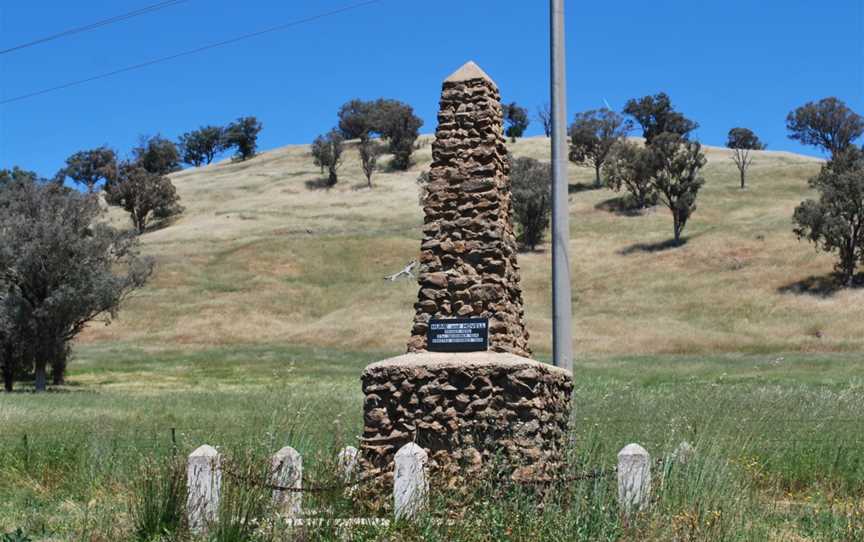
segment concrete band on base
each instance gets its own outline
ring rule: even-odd
[[[532,478],[558,467],[567,436],[572,379],[568,371],[513,354],[489,352],[456,354],[422,352],[403,355],[371,364],[364,371],[362,377],[364,396],[364,432],[361,449],[364,467],[387,473],[392,467],[393,457],[400,447],[413,441],[429,453],[431,468],[450,471],[459,477],[481,468],[490,460],[497,457],[512,465],[514,478]]]

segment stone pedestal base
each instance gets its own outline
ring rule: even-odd
[[[529,477],[553,469],[559,464],[567,433],[572,383],[570,372],[511,354],[491,352],[456,354],[422,352],[408,354],[371,364],[363,371],[362,380],[364,395],[364,433],[361,446],[362,459],[367,468],[390,471],[395,453],[406,443],[414,442],[427,451],[433,468],[445,468],[466,474],[480,468],[492,458],[500,458],[512,466],[514,477]]]

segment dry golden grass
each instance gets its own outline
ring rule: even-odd
[[[321,178],[306,146],[290,146],[267,152],[245,163],[226,162],[173,175],[187,212],[172,225],[143,236],[143,251],[156,257],[159,267],[151,284],[126,305],[120,320],[109,327],[92,326],[81,340],[91,343],[120,340],[146,346],[196,349],[209,345],[261,342],[282,342],[356,350],[402,350],[408,335],[417,288],[413,281],[384,282],[382,276],[397,271],[418,254],[422,217],[415,178],[431,162],[430,136],[423,136],[427,144],[416,153],[416,165],[408,172],[382,172],[373,177],[374,189],[366,189],[354,146],[347,150],[338,185],[329,191],[309,187]],[[811,194],[805,181],[819,170],[818,160],[782,152],[757,152],[749,176],[749,190],[739,191],[737,172],[727,150],[708,148],[707,184],[699,198],[699,207],[684,233],[690,240],[683,248],[649,252],[635,246],[663,242],[671,237],[671,218],[663,207],[637,216],[620,216],[598,205],[618,195],[606,190],[573,191],[570,202],[575,346],[579,353],[602,354],[803,351],[860,351],[863,347],[864,290],[842,291],[830,296],[786,293],[782,290],[812,276],[823,277],[831,271],[833,259],[796,240],[790,229],[794,206]],[[520,255],[528,323],[534,350],[547,353],[551,339],[549,245],[536,252]],[[515,155],[547,158],[548,139],[528,138],[511,145]],[[570,184],[589,184],[594,171],[570,165]]]

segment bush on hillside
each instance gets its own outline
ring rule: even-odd
[[[368,187],[372,189],[372,176],[377,168],[377,160],[383,150],[378,142],[370,138],[362,138],[358,145],[358,151],[361,162],[361,167],[367,180]]]
[[[374,120],[375,130],[383,138],[387,140],[388,150],[393,156],[392,167],[398,170],[407,170],[411,164],[411,157],[415,147],[415,143],[419,136],[419,129],[423,126],[423,121],[415,115],[412,106],[396,100],[377,100]]]
[[[179,203],[180,199],[172,182],[167,176],[151,172],[140,166],[138,162],[121,164],[117,179],[110,182],[106,187],[106,199],[109,204],[121,207],[130,214],[130,218],[137,232],[144,233],[149,225],[156,221],[162,221],[182,213],[183,208]]]
[[[315,164],[322,168],[327,168],[328,174],[327,186],[331,187],[336,185],[338,181],[337,169],[342,165],[342,156],[344,149],[344,139],[341,133],[337,129],[333,129],[326,134],[320,135],[315,139],[312,145],[312,152]]]
[[[544,164],[532,158],[521,157],[511,161],[511,170],[510,174],[512,189],[513,215],[520,228],[519,239],[523,245],[533,251],[538,244],[542,243],[544,233],[549,224],[551,213],[551,168],[549,164]]]
[[[611,189],[617,192],[624,190],[628,191],[631,201],[631,207],[637,209],[644,209],[656,203],[657,196],[652,181],[651,153],[646,147],[630,141],[620,141],[613,146],[603,166],[602,173],[606,185]]]

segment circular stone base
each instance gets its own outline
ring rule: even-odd
[[[429,452],[432,468],[447,468],[462,473],[474,471],[493,458],[503,459],[513,468],[515,477],[526,477],[555,468],[559,463],[567,432],[573,379],[568,371],[512,354],[487,352],[462,354],[421,352],[408,354],[370,364],[363,372],[362,381],[364,396],[364,433],[361,446],[362,457],[367,468],[389,472],[396,451],[408,442],[415,442]]]

